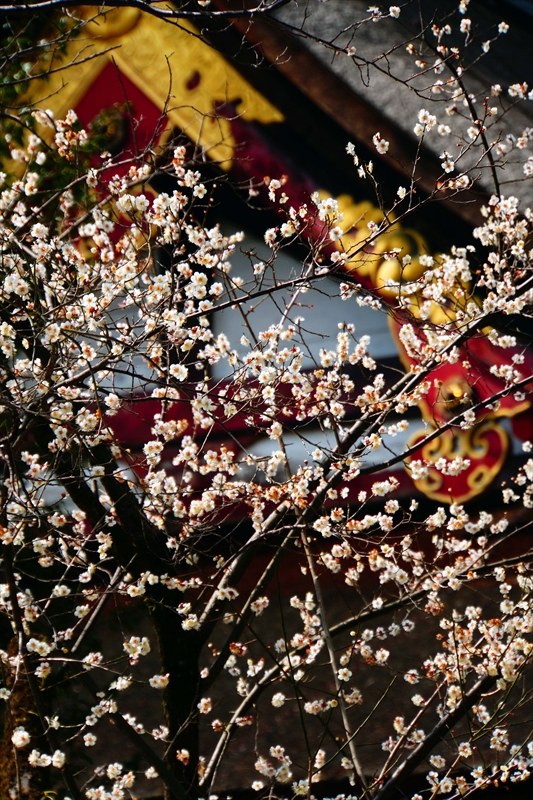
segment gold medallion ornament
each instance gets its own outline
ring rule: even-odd
[[[406,463],[407,470],[411,472],[416,488],[430,498],[440,502],[461,504],[470,500],[480,494],[487,488],[503,467],[509,448],[509,439],[503,427],[494,420],[489,420],[468,430],[447,430],[417,451]],[[415,447],[417,443],[422,441],[433,431],[429,429],[418,433],[409,441],[409,448]],[[453,464],[456,458],[467,460],[468,466],[457,473],[453,471]]]

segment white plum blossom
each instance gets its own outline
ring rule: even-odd
[[[169,672],[168,674],[162,675],[155,675],[150,678],[149,681],[151,687],[157,689],[161,690],[165,689],[168,685],[170,678]]]
[[[18,725],[15,729],[11,737],[11,740],[14,746],[19,749],[26,747],[30,743],[31,739],[30,734],[26,731],[24,727]]]

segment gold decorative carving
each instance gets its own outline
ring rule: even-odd
[[[470,468],[456,476],[447,476],[430,466],[426,477],[414,480],[415,486],[428,497],[440,502],[464,503],[482,493],[490,484],[503,467],[509,448],[509,440],[506,432],[499,424],[489,420],[466,431],[448,430],[421,448],[407,463],[407,469],[411,460],[422,459],[433,464],[443,457],[448,463],[458,456],[470,460]],[[426,437],[432,430],[417,434],[409,442],[409,448],[416,446],[417,442]],[[490,437],[497,438],[499,446],[491,445]]]
[[[419,233],[394,222],[394,215],[389,215],[392,226],[368,245],[364,245],[370,234],[368,223],[381,224],[385,218],[383,212],[369,201],[356,203],[350,195],[342,195],[337,198],[339,212],[343,214],[341,225],[344,233],[337,247],[349,255],[344,270],[364,286],[371,287],[387,302],[397,303],[403,294],[409,312],[416,318],[423,300],[414,282],[425,272],[427,263],[421,257],[430,253],[427,243]],[[437,438],[422,448],[414,458],[421,458],[430,464],[442,459],[448,464],[458,456],[471,460],[468,469],[458,475],[445,475],[429,465],[427,477],[413,481],[417,488],[427,496],[441,502],[466,502],[485,490],[503,466],[509,446],[507,433],[494,417],[515,415],[529,407],[531,401],[525,400],[511,405],[503,404],[496,409],[490,409],[490,420],[478,420],[475,426],[466,432],[456,428],[445,431]],[[475,401],[475,393],[466,376],[458,369],[445,377],[433,405],[423,398],[419,404],[420,413],[432,430],[440,417],[442,422],[468,409]],[[452,293],[440,303],[431,302],[423,316],[436,326],[453,323],[466,293],[469,302],[476,299],[463,291],[456,296]],[[391,315],[389,319],[391,331],[397,343],[400,357],[406,369],[410,370],[412,365],[398,337],[398,325]],[[411,441],[410,447],[425,438],[425,434],[418,433]],[[410,262],[402,265],[401,260],[406,255],[410,256]],[[398,257],[384,256],[398,250]],[[320,191],[321,200],[329,195]]]
[[[95,39],[108,39],[121,37],[130,32],[140,20],[142,12],[138,9],[134,8],[102,8],[99,13],[95,15],[94,8],[89,7],[84,17],[88,19],[84,29],[85,33]]]
[[[407,283],[414,281],[427,269],[419,263],[419,256],[430,251],[423,237],[415,230],[403,228],[398,224],[394,224],[387,232],[382,234],[368,247],[348,259],[345,269],[348,273],[353,272],[357,278],[364,278],[369,280],[379,293],[386,297],[397,297],[397,288],[387,288],[387,282],[402,280]],[[343,194],[337,198],[339,211],[343,216],[342,228],[344,232],[342,239],[342,247],[349,257],[369,236],[368,222],[372,222],[378,225],[384,220],[384,213],[369,201],[357,202],[349,195]],[[396,249],[401,251],[399,257],[410,255],[412,260],[409,265],[403,267],[398,258],[386,259],[383,255]],[[325,199],[328,195],[324,192],[319,192],[321,199]]]
[[[41,81],[32,87],[32,102],[39,107],[50,108],[60,119],[80,101],[105,65],[112,59],[120,70],[166,115],[172,125],[183,131],[209,158],[220,162],[223,168],[229,169],[235,146],[230,121],[216,114],[218,104],[232,103],[243,120],[264,123],[281,122],[284,116],[259,93],[214,49],[208,46],[190,23],[181,20],[179,27],[134,9],[121,8],[105,12],[91,20],[76,39],[69,43],[66,54],[53,67],[65,64],[65,69],[51,74],[46,81]]]

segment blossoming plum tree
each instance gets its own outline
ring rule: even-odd
[[[293,206],[278,175],[264,189],[283,220],[264,234],[266,254],[248,250],[249,270],[244,279],[230,265],[245,238],[216,224],[217,185],[181,140],[164,153],[94,160],[97,148],[73,112],[58,120],[43,107],[10,112],[12,172],[2,173],[0,233],[1,537],[3,580],[0,590],[3,688],[2,795],[100,800],[133,796],[146,784],[174,799],[196,798],[230,786],[236,763],[258,797],[320,794],[322,779],[349,780],[352,798],[399,798],[413,773],[424,776],[416,798],[467,797],[480,787],[528,779],[533,761],[531,694],[533,556],[528,538],[533,492],[532,442],[526,441],[505,484],[493,483],[496,501],[432,503],[416,490],[400,492],[399,465],[417,482],[458,478],[470,468],[469,456],[452,444],[471,433],[482,452],[498,409],[529,402],[533,364],[523,332],[507,331],[506,320],[530,319],[533,302],[531,211],[497,189],[486,199],[471,245],[430,258],[379,245],[424,204],[444,196],[460,199],[482,169],[496,174],[511,150],[531,178],[530,131],[520,131],[503,149],[493,127],[508,108],[496,91],[490,101],[470,95],[461,73],[462,49],[447,42],[459,30],[471,46],[476,32],[462,1],[457,14],[433,30],[438,63],[430,68],[420,60],[426,32],[408,45],[415,76],[428,84],[413,125],[416,137],[446,136],[439,181],[428,200],[418,197],[416,162],[391,206],[347,226],[337,199],[316,194]],[[329,279],[347,305],[336,339],[314,353],[307,346],[309,328],[320,333],[320,319],[301,320],[302,298]],[[404,355],[405,373],[380,370],[368,337],[350,322],[357,304],[391,316]],[[238,343],[215,329],[217,315],[229,309],[242,316],[245,333]],[[253,324],[256,304],[279,295],[279,315],[264,329]],[[278,272],[279,258],[298,242],[303,256],[289,277]],[[372,164],[347,145],[362,180],[374,181]],[[445,395],[439,369],[456,364],[459,378]],[[367,12],[370,23],[400,16],[395,7]],[[418,435],[395,451],[389,442],[418,424]],[[377,131],[372,141],[378,157],[389,152],[390,143]],[[453,446],[432,460],[426,446],[446,440]],[[511,103],[527,98],[527,85],[509,87]],[[157,193],[151,188],[164,175],[174,189]],[[377,261],[391,270],[378,282],[372,278]],[[445,96],[449,113],[432,100]]]

